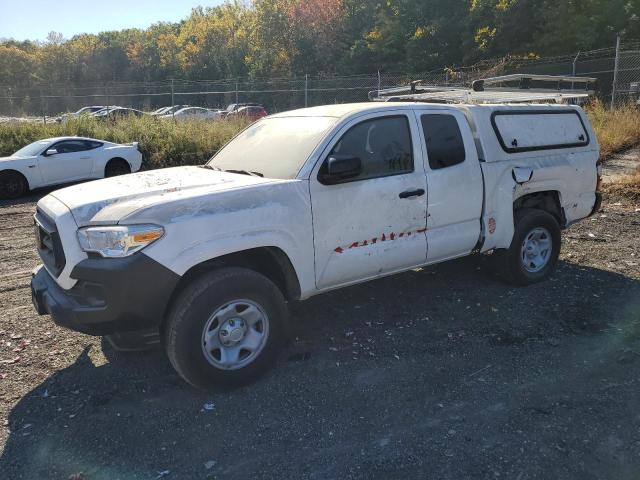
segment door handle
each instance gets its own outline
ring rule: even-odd
[[[399,198],[404,199],[413,197],[417,197],[421,196],[425,194],[425,190],[423,189],[418,189],[414,190],[410,190],[402,192],[399,194]]]
[[[82,156],[84,157],[80,157],[80,159],[84,160],[92,158],[88,156]]]

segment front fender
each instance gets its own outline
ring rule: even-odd
[[[0,164],[0,172],[9,171],[15,171],[23,175],[27,182],[29,190],[41,186],[42,181],[38,165],[36,159],[30,160],[24,160],[26,161],[15,162],[11,161]]]
[[[147,255],[181,276],[191,268],[204,262],[218,258],[226,255],[263,247],[276,247],[283,251],[290,261],[299,279],[302,293],[314,289],[313,278],[313,263],[305,259],[304,250],[294,236],[285,231],[265,230],[257,230],[212,237],[195,243],[185,243],[169,231],[163,241],[145,250]],[[178,251],[165,247],[170,242],[174,245],[188,245],[188,247]]]
[[[311,294],[315,288],[312,221],[307,182],[296,181],[277,184],[266,184],[258,188],[244,188],[199,198],[194,195],[187,195],[179,202],[171,202],[163,206],[150,206],[127,217],[126,223],[153,223],[164,226],[165,236],[145,249],[145,253],[176,273],[181,275],[196,265],[225,255],[262,247],[277,247],[287,255],[298,277],[303,298]]]

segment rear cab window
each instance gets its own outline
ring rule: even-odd
[[[508,153],[514,153],[531,151],[581,147],[587,146],[590,140],[587,130],[577,110],[506,110],[493,112],[491,119],[492,126],[503,150]]]
[[[464,142],[457,119],[453,115],[447,114],[424,114],[420,117],[426,144],[429,167],[434,170],[451,167],[463,163],[466,157]]]

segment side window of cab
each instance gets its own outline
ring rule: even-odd
[[[429,165],[432,170],[436,170],[451,167],[459,164],[465,161],[466,155],[463,138],[457,120],[453,115],[445,114],[424,114],[420,117],[426,144]]]
[[[413,172],[414,166],[410,129],[407,116],[399,115],[366,120],[350,128],[335,145],[319,171],[318,177],[321,183],[329,183],[322,180],[328,175],[328,162],[333,158],[360,160],[360,169],[358,174],[334,183],[343,183],[402,174]]]

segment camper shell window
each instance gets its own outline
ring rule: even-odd
[[[493,128],[503,150],[508,153],[515,153],[540,150],[546,150],[581,147],[587,146],[590,141],[587,130],[582,119],[576,110],[513,110],[509,111],[497,111],[492,114],[491,121]]]

